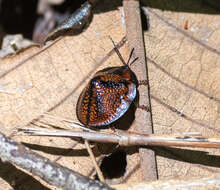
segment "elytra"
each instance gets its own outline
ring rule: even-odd
[[[118,55],[124,66],[118,67],[111,67],[98,71],[83,90],[80,95],[77,103],[76,110],[77,117],[79,121],[83,124],[88,127],[90,126],[94,127],[105,126],[110,124],[117,120],[126,113],[136,96],[138,83],[137,79],[135,75],[131,70],[128,64],[130,60],[133,50],[131,53],[128,61],[126,64],[113,40],[110,38],[114,46],[114,49]],[[133,63],[137,58],[132,61]]]

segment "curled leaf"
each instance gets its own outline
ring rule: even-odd
[[[79,33],[85,28],[88,26],[92,18],[92,4],[88,2],[85,2],[82,6],[82,7],[78,9],[69,17],[65,20],[53,31],[48,35],[44,41],[45,42],[56,39],[58,37],[62,35],[75,35]]]

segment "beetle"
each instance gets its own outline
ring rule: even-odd
[[[83,90],[80,95],[77,102],[76,111],[77,117],[80,122],[84,125],[88,127],[96,127],[105,126],[110,124],[114,122],[123,116],[127,111],[134,100],[137,94],[137,90],[138,82],[136,76],[129,66],[130,59],[134,50],[133,48],[126,64],[113,40],[110,38],[114,47],[114,49],[124,66],[114,67],[109,67],[101,70],[96,73]],[[130,64],[131,65],[138,58],[135,58]]]

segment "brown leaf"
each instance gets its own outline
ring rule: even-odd
[[[148,60],[149,79],[151,96],[154,130],[155,133],[172,134],[177,134],[187,132],[197,132],[210,136],[215,135],[219,135],[220,126],[219,125],[219,103],[220,99],[219,76],[219,71],[220,54],[218,47],[220,39],[218,23],[219,17],[212,8],[199,3],[186,4],[188,2],[181,2],[177,5],[183,10],[169,11],[161,11],[153,8],[148,9],[150,25],[149,32],[145,33],[145,43]],[[170,148],[171,149],[155,148],[157,156],[159,179],[189,176],[208,176],[212,173],[219,172],[219,150],[209,150],[205,149],[197,150],[189,150]],[[188,30],[184,30],[184,26],[186,17],[188,20]],[[151,4],[147,6],[154,7],[160,6],[155,4]],[[168,7],[164,6],[163,9],[171,9],[171,3]],[[207,7],[205,14],[201,14]],[[192,13],[189,13],[189,6]]]
[[[163,134],[173,134],[196,131],[206,135],[218,135],[219,97],[219,71],[218,66],[219,58],[218,43],[219,45],[218,15],[191,11],[179,12],[170,12],[170,7],[160,7],[166,11],[151,8],[148,12],[149,16],[150,28],[145,34],[145,44],[148,61],[149,78],[154,128],[154,133]],[[125,34],[125,29],[121,17],[121,8],[116,9],[115,2],[106,2],[97,6],[92,23],[86,31],[77,36],[64,38],[29,60],[21,64],[20,62],[40,50],[34,46],[12,58],[4,59],[0,65],[0,109],[1,113],[0,118],[1,123],[5,125],[0,131],[9,135],[15,126],[29,124],[34,120],[39,118],[41,114],[48,111],[53,115],[71,119],[77,121],[75,107],[79,94],[89,80],[96,71],[109,66],[121,65],[117,55],[110,56],[105,62],[98,66],[103,57],[112,49],[112,44],[108,38],[109,34],[117,42],[121,40]],[[161,179],[188,176],[207,176],[215,172],[219,172],[219,150],[197,150],[154,148],[157,154],[159,176]],[[13,137],[17,140],[24,142],[34,150],[38,151],[45,156],[85,175],[93,176],[94,172],[92,163],[83,144],[65,138],[21,137]],[[125,149],[128,154],[126,171],[119,181],[139,182],[141,178],[139,159],[136,149]],[[130,51],[126,45],[119,49],[125,59],[128,58]],[[96,156],[100,156],[101,152],[105,152],[103,144],[93,148]],[[24,175],[14,182],[19,183],[21,179],[23,186],[30,184]],[[44,122],[57,125],[60,124],[52,120],[42,118],[37,124]],[[186,17],[188,21],[188,30],[184,30],[184,23]],[[109,147],[105,154],[109,154],[114,148]],[[213,155],[208,155],[202,151],[207,151]],[[181,1],[179,7],[184,7],[181,3],[188,6]],[[158,4],[149,6],[158,8]]]
[[[89,80],[96,71],[109,66],[113,66],[122,65],[116,54],[104,62],[99,63],[109,51],[113,49],[112,43],[109,39],[109,34],[118,43],[125,35],[125,30],[122,25],[121,18],[121,9],[115,9],[115,5],[109,2],[103,5],[113,10],[99,14],[95,14],[92,22],[90,26],[86,31],[75,37],[66,37],[56,43],[37,55],[24,62],[21,61],[42,50],[35,47],[27,49],[26,51],[17,55],[12,58],[7,58],[3,60],[0,66],[1,73],[0,76],[0,86],[1,90],[0,97],[0,109],[1,113],[0,118],[1,123],[5,126],[0,131],[7,135],[10,135],[15,126],[28,124],[29,125],[35,120],[39,118],[45,112],[49,112],[53,115],[71,119],[77,121],[75,109],[79,94]],[[46,138],[39,137],[29,138],[16,136],[15,139],[21,141],[34,150],[38,151],[43,155],[85,175],[94,176],[93,165],[83,144],[68,139]],[[119,49],[127,60],[130,51],[125,47]],[[42,122],[59,125],[59,123],[53,121],[42,119]],[[97,148],[93,148],[96,156],[101,155]],[[23,178],[24,185],[30,183]],[[39,124],[39,121],[34,123]],[[102,7],[97,8],[102,9]]]

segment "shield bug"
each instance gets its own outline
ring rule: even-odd
[[[83,90],[80,95],[77,104],[76,109],[77,117],[80,122],[86,126],[96,127],[109,125],[124,115],[129,108],[136,96],[138,83],[137,79],[135,75],[129,67],[129,63],[134,49],[132,50],[127,63],[125,62],[113,40],[110,38],[114,46],[114,49],[122,62],[124,66],[116,67],[109,67],[102,70],[98,71]],[[130,63],[131,65],[137,58]]]

